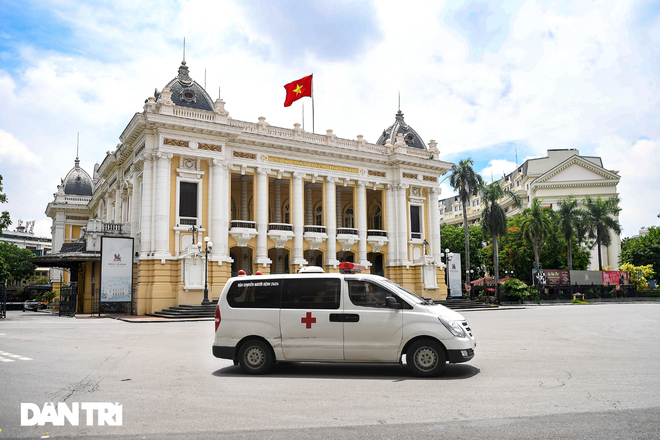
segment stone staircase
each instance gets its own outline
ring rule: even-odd
[[[217,303],[214,302],[209,305],[204,306],[200,305],[181,305],[177,307],[173,307],[151,314],[147,314],[147,316],[175,319],[207,318],[215,318],[215,311]]]
[[[454,298],[455,299],[443,300],[436,300],[435,303],[443,305],[451,309],[459,310],[463,309],[496,309],[499,307],[497,305],[487,304],[485,303],[472,301],[464,299],[460,299]]]

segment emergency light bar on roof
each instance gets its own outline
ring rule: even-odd
[[[341,273],[358,273],[364,271],[366,268],[366,266],[349,262],[344,262],[339,264],[339,268]]]

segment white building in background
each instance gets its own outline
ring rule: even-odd
[[[548,150],[548,156],[527,160],[514,171],[502,177],[500,183],[504,189],[509,189],[518,195],[523,203],[517,208],[510,197],[502,200],[501,205],[509,217],[520,213],[525,209],[530,207],[534,199],[540,199],[543,205],[558,210],[558,200],[574,195],[580,202],[586,197],[606,199],[617,195],[617,186],[620,180],[619,172],[605,169],[601,157],[581,156],[577,149],[560,149],[556,150]],[[441,223],[463,225],[462,203],[457,195],[439,200]],[[603,266],[618,268],[621,249],[621,240],[619,235],[613,237],[610,247],[602,247]],[[484,207],[479,195],[470,198],[470,205],[467,209],[468,224],[480,224],[481,212]],[[590,269],[598,270],[598,250],[594,247],[591,254]]]

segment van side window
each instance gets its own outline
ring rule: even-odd
[[[261,281],[244,281],[238,280],[232,284],[227,293],[227,301],[230,307],[235,308],[279,308],[282,282],[280,278]]]
[[[388,296],[397,297],[395,295],[375,284],[364,281],[351,280],[353,281],[348,281],[349,292],[349,296],[352,303],[357,306],[379,308],[386,307],[386,299]]]
[[[282,309],[340,309],[340,279],[336,278],[306,278],[285,279],[282,294]]]

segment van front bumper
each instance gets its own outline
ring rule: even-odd
[[[459,363],[466,362],[470,360],[474,357],[474,349],[464,349],[462,350],[447,350],[448,354],[448,359],[449,363]]]
[[[215,346],[215,345],[212,347],[213,351],[213,355],[217,358],[228,359],[233,360],[234,356],[235,347],[219,346]]]

